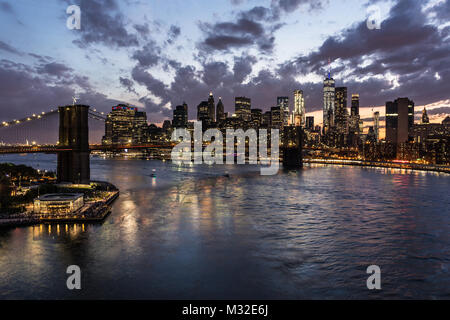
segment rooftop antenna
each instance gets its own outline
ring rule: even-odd
[[[328,75],[328,79],[332,78],[331,77],[331,62],[329,57],[328,60],[328,68],[329,66]]]
[[[78,99],[74,96],[72,97],[73,101],[73,106],[76,104],[77,100]]]

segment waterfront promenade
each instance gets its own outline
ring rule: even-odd
[[[105,198],[99,200],[86,202],[79,210],[69,214],[36,214],[29,212],[11,215],[8,218],[0,219],[0,227],[9,227],[31,225],[42,223],[57,223],[66,222],[70,223],[87,222],[101,222],[107,217],[110,212],[112,202],[120,195],[118,190],[105,192],[106,196]]]
[[[345,165],[358,166],[375,167],[379,167],[397,169],[428,171],[446,173],[450,174],[450,166],[438,165],[433,165],[421,164],[406,162],[390,162],[370,161],[364,160],[330,159],[314,159],[304,158],[303,163],[320,164]]]

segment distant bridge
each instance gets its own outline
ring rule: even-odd
[[[35,153],[53,153],[73,151],[75,149],[64,147],[60,147],[57,145],[15,145],[11,146],[0,146],[0,154]],[[177,144],[170,143],[165,144],[157,144],[121,145],[101,145],[95,144],[89,145],[89,151],[119,151],[127,149],[163,149],[172,148]]]

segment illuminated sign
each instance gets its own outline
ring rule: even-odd
[[[132,107],[119,105],[117,106],[113,106],[112,109],[113,111],[116,110],[133,111],[137,111],[137,107]]]

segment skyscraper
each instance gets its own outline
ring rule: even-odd
[[[282,129],[283,127],[283,114],[282,109],[278,106],[276,107],[271,107],[271,122],[270,127],[276,129]]]
[[[147,122],[147,117],[145,112],[139,112],[137,108],[128,106],[123,104],[121,104],[112,107],[112,111],[108,114],[105,123],[105,135],[102,140],[102,144],[120,144],[139,143],[146,142],[148,125]]]
[[[306,129],[310,130],[314,130],[314,118],[313,116],[309,116],[307,117],[306,118]]]
[[[378,141],[379,139],[379,130],[380,122],[379,124],[380,113],[377,111],[373,113],[374,123],[373,130],[374,128],[375,141]]]
[[[289,97],[277,97],[277,107],[279,107],[281,112],[282,112],[282,116],[283,126],[287,126],[289,121]]]
[[[271,127],[271,123],[272,115],[271,111],[267,111],[263,114],[262,119],[262,125],[267,128],[269,128]]]
[[[262,109],[251,109],[251,117],[252,127],[255,128],[255,129],[260,127],[262,123],[263,119]]]
[[[224,120],[225,119],[224,106],[222,102],[221,97],[219,97],[219,100],[216,107],[216,121],[219,122]]]
[[[351,133],[359,134],[360,133],[359,126],[360,115],[359,114],[359,105],[360,103],[359,98],[359,94],[352,94],[351,107],[351,112],[349,122],[349,128]]]
[[[351,116],[355,116],[359,115],[359,94],[352,94],[351,107]]]
[[[336,127],[338,133],[343,134],[347,133],[347,117],[348,113],[347,108],[347,87],[336,87],[335,90],[335,118],[334,123]]]
[[[394,102],[390,101],[386,102],[386,141],[397,144],[398,143],[403,143],[409,141],[409,131],[414,123],[414,102],[406,98],[397,98]]]
[[[208,101],[202,101],[197,107],[197,119],[198,121],[202,121],[203,129],[205,129],[211,125],[212,120],[210,117],[209,109],[209,105]]]
[[[335,81],[331,76],[331,72],[329,72],[323,83],[323,131],[327,133],[329,129],[334,126],[335,104]]]
[[[235,113],[238,118],[244,121],[250,121],[251,119],[251,100],[250,98],[242,97],[235,97]]]
[[[422,117],[421,120],[422,124],[428,124],[429,122],[429,118],[427,114],[427,112],[425,106],[422,113]]]
[[[304,99],[303,92],[302,90],[295,90],[294,93],[294,122],[295,124],[300,123],[300,126],[305,126],[306,122],[306,116]],[[298,118],[300,119],[295,119]]]
[[[188,123],[188,107],[186,103],[184,101],[183,105],[176,106],[176,108],[173,112],[173,116],[172,125],[175,128],[186,128]]]
[[[209,117],[213,123],[214,121],[215,123],[215,104],[213,94],[211,91],[208,98],[208,113]]]

